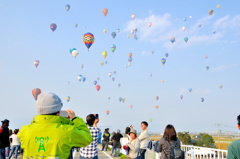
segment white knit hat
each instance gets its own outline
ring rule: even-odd
[[[61,109],[63,105],[61,100],[56,94],[52,93],[44,93],[39,95],[37,100],[36,103],[37,113],[41,115],[44,115],[56,113],[61,110]]]

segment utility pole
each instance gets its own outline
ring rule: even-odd
[[[217,127],[218,139],[218,147],[220,150],[220,138],[219,133],[220,133],[219,129],[219,125],[221,124],[217,123],[217,125],[216,123]]]

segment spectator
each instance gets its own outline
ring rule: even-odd
[[[1,121],[0,134],[0,159],[5,159],[5,148],[10,146],[9,137],[9,127],[8,129],[9,124],[9,120],[5,119],[4,121]]]
[[[87,126],[89,129],[93,138],[93,139],[92,143],[85,147],[80,148],[80,159],[98,159],[98,147],[97,149],[98,142],[98,138],[100,131],[100,130],[97,126],[98,121],[99,123],[99,119],[95,119],[95,116],[92,114],[91,114],[87,116],[86,121],[87,122]]]
[[[240,149],[239,151],[240,144],[240,140],[235,140],[237,141],[233,141],[228,147],[227,159],[240,159]],[[240,114],[237,118],[238,124],[238,128],[240,131]]]
[[[131,124],[130,127],[131,131],[133,128],[133,126]]]
[[[131,130],[131,128],[130,127],[126,127],[125,132],[125,133],[127,136],[128,140],[130,140],[131,139],[129,135],[129,134]]]
[[[137,137],[137,131],[133,129],[132,129],[129,134],[131,139],[130,141],[131,142],[126,145],[130,148],[128,155],[128,159],[138,159],[138,155],[140,150],[140,141]]]
[[[145,153],[148,145],[149,139],[149,135],[147,130],[148,124],[146,121],[143,121],[141,124],[141,129],[143,130],[138,138],[140,141],[140,159],[145,159]]]
[[[117,157],[117,151],[118,153],[118,158],[120,155],[120,150],[121,146],[120,139],[123,137],[121,133],[120,134],[120,130],[117,130],[117,132],[112,138],[113,142],[113,146],[112,150],[113,150],[111,154],[112,156],[115,151],[114,157]]]
[[[12,141],[12,140],[13,139],[9,138],[10,144],[10,146],[5,148],[6,154],[6,156],[4,157],[8,158],[9,156],[10,149]],[[9,137],[12,135],[12,130],[10,128],[9,133]]]
[[[102,132],[100,130],[98,137],[98,144],[101,144]]]
[[[20,142],[18,136],[19,135],[17,135],[19,130],[17,129],[14,130],[14,135],[13,133],[10,137],[12,140],[11,146],[12,144],[11,151],[9,157],[11,159],[12,156],[15,150],[15,159],[17,159],[18,154],[18,150],[20,150]]]
[[[84,121],[80,118],[75,116],[75,112],[71,110],[67,110],[70,119],[65,118],[60,116],[60,111],[63,105],[61,99],[56,95],[52,93],[43,93],[38,96],[38,98],[36,102],[36,106],[38,114],[33,120],[30,125],[23,126],[20,131],[18,136],[22,147],[24,151],[23,158],[54,158],[67,159],[70,154],[70,150],[74,147],[84,147],[90,144],[93,139],[89,130]]]
[[[171,148],[170,146],[174,145],[174,148],[180,148],[181,146],[180,141],[177,137],[177,134],[174,127],[171,125],[167,125],[165,129],[165,131],[163,137],[160,139],[158,147],[158,152],[162,152],[161,153],[160,159],[166,159],[170,158],[170,148]]]
[[[109,128],[105,129],[105,130],[103,134],[102,148],[102,151],[104,151],[104,147],[106,152],[108,148],[108,143],[110,140],[110,136],[111,136],[109,132]]]
[[[112,134],[110,138],[110,142],[108,142],[108,145],[112,145],[113,147],[113,141],[114,143],[113,136],[115,136],[116,132],[112,132]],[[112,146],[111,153],[112,156],[114,150]]]

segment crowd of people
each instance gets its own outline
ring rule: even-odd
[[[98,114],[90,114],[86,117],[86,121],[76,116],[73,110],[66,110],[67,115],[63,116],[61,110],[63,105],[61,99],[56,95],[52,93],[44,93],[39,95],[36,104],[36,108],[39,115],[35,116],[30,125],[23,126],[20,131],[16,128],[13,133],[9,128],[9,120],[6,119],[1,122],[0,135],[0,159],[10,159],[14,153],[14,158],[17,159],[18,153],[23,151],[23,158],[46,158],[71,159],[73,158],[72,153],[75,148],[79,148],[80,159],[98,159],[98,145],[102,143],[102,151],[108,151],[108,145],[112,145],[111,154],[114,157],[120,157],[121,148],[125,149],[128,159],[145,159],[145,154],[151,141],[149,141],[148,124],[145,120],[141,124],[142,131],[139,136],[137,132],[132,125],[125,129],[125,135],[128,142],[121,146],[121,139],[124,137],[119,130],[110,134],[107,127],[103,133],[98,127],[99,119]],[[167,125],[165,129],[163,137],[158,141],[156,143],[157,147],[156,151],[161,153],[160,159],[178,158],[183,159],[184,157],[184,153],[181,149],[181,143],[177,136],[176,130],[173,125]],[[232,143],[229,147],[228,159],[238,159],[240,155],[238,148],[240,144],[239,140]],[[240,116],[238,116],[238,126],[240,130]]]

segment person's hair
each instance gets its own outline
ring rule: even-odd
[[[170,141],[176,141],[177,140],[177,136],[174,126],[169,124],[169,125],[166,126],[165,131],[163,137],[168,141],[172,140]]]
[[[131,133],[135,135],[136,139],[137,138],[137,134],[131,132],[130,131],[129,136]]]
[[[95,116],[93,114],[89,114],[86,118],[87,123],[90,127],[91,126],[93,125],[95,120]]]
[[[128,133],[132,130],[131,129],[130,127],[126,127],[125,132],[125,134],[130,134]]]
[[[16,129],[14,130],[14,134],[18,134],[18,131],[20,130]]]
[[[9,135],[10,137],[13,133],[11,129],[9,131]]]
[[[237,118],[238,122],[239,127],[240,125],[240,116],[239,114]]]
[[[140,124],[143,124],[148,127],[148,123],[145,121],[144,121]]]

